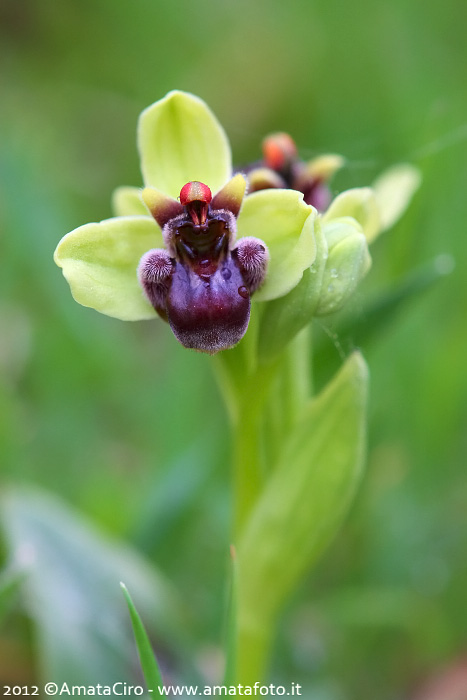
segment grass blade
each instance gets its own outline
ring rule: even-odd
[[[129,611],[141,666],[148,689],[150,691],[157,693],[159,687],[163,685],[162,677],[158,665],[157,661],[142,621],[135,607],[131,597],[125,585],[121,583],[121,587],[128,606]]]

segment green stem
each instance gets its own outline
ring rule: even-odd
[[[311,327],[306,327],[297,334],[297,335],[287,348],[284,363],[284,375],[283,398],[286,418],[287,430],[289,430],[299,418],[302,413],[304,406],[310,397],[311,389],[311,381],[309,363],[310,363],[311,341]]]
[[[282,376],[279,374],[274,380],[268,402],[266,403],[263,419],[263,440],[265,448],[265,454],[266,470],[268,474],[272,471],[279,457],[282,444],[283,422],[283,408],[281,399],[282,395]]]
[[[269,443],[268,458],[276,461],[287,437],[302,413],[311,391],[310,371],[311,333],[308,327],[297,335],[274,365],[269,366],[269,390],[263,401],[255,401],[251,393],[244,403],[250,409],[240,416],[235,434],[236,448],[234,467],[236,483],[235,495],[236,501],[236,512],[235,529],[236,535],[240,534],[260,494],[265,476],[264,456],[261,443],[261,436]],[[274,619],[254,619],[242,611],[242,596],[239,597],[236,655],[237,682],[252,685],[265,677],[270,650],[274,636]],[[248,571],[243,570],[240,563],[240,588],[247,584]],[[267,368],[261,366],[256,370],[254,386],[259,387],[259,373]],[[275,423],[274,435],[265,435],[264,428]],[[275,582],[264,581],[265,588]]]
[[[244,526],[261,490],[264,476],[263,469],[263,460],[261,442],[260,415],[249,407],[246,401],[239,408],[237,423],[234,428],[234,496],[235,500],[234,507],[234,541],[237,543]]]
[[[234,543],[238,542],[242,531],[253,508],[260,494],[265,476],[265,471],[262,424],[264,415],[264,406],[269,396],[272,384],[276,376],[280,366],[278,361],[255,368],[252,372],[244,374],[241,388],[237,395],[237,406],[233,423],[234,475]]]
[[[238,641],[236,655],[236,682],[245,685],[253,685],[257,682],[262,682],[266,676],[269,657],[274,636],[274,624],[271,622],[264,622],[260,625],[254,624],[252,625],[250,620],[243,621],[239,620]]]

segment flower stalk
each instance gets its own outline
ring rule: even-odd
[[[230,409],[233,446],[233,527],[232,538],[235,543],[241,542],[242,536],[280,452],[288,434],[292,433],[304,407],[309,399],[311,386],[309,379],[311,355],[311,334],[309,328],[304,328],[278,358],[266,363],[251,365],[251,352],[240,346],[217,357],[218,376],[223,377],[221,387],[233,366],[243,380],[236,395],[234,413]],[[240,606],[236,626],[235,645],[229,650],[235,657],[235,661],[229,660],[227,664],[235,669],[235,682],[250,684],[265,677],[270,650],[274,639],[275,621],[273,617],[254,619],[244,614]],[[276,424],[273,431],[269,422],[270,414],[278,411]],[[243,576],[242,563],[240,558],[239,576]],[[275,435],[275,446],[268,445]],[[264,587],[270,585],[270,581],[264,580]],[[235,383],[235,375],[230,378]]]

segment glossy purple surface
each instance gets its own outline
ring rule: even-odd
[[[192,348],[209,353],[214,353],[231,347],[240,341],[247,329],[250,315],[250,299],[241,273],[236,263],[229,254],[213,273],[203,276],[194,271],[189,265],[176,263],[169,292],[167,296],[167,312],[170,325],[176,337],[185,347]]]

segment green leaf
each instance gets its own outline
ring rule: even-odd
[[[173,643],[179,619],[179,605],[174,602],[172,591],[163,579],[141,558],[132,550],[106,538],[81,517],[51,497],[38,492],[20,489],[5,493],[0,503],[4,535],[12,562],[26,573],[22,588],[23,604],[35,624],[40,675],[43,679],[61,683],[93,685],[135,681],[135,651],[119,586],[122,577],[128,582],[145,617],[158,632]]]
[[[158,695],[158,688],[163,686],[163,682],[156,658],[152,648],[144,626],[130,595],[125,585],[121,583],[121,587],[128,606],[140,662],[148,690]]]
[[[112,197],[112,208],[115,215],[119,217],[130,216],[149,216],[149,213],[141,198],[141,191],[139,188],[127,186],[121,186],[114,191]]]
[[[269,189],[257,192],[246,197],[238,218],[238,237],[255,236],[263,240],[269,248],[270,258],[265,284],[255,293],[254,300],[264,301],[276,298],[286,294],[299,282],[305,269],[313,263],[316,255],[316,246],[314,232],[317,215],[316,210],[304,203],[302,194],[292,190]]]
[[[382,230],[386,230],[395,224],[398,219],[402,216],[409,204],[414,194],[421,184],[421,175],[419,170],[410,164],[400,164],[392,167],[385,171],[373,184],[373,188],[375,196],[380,212],[382,226]]]
[[[344,191],[335,198],[326,212],[323,217],[323,225],[328,223],[335,219],[345,217],[352,217],[360,224],[369,243],[378,235],[381,230],[381,218],[378,204],[374,193],[372,189],[368,188],[357,188]]]
[[[123,320],[142,320],[156,317],[156,312],[144,296],[137,279],[137,269],[140,259],[144,253],[153,248],[159,248],[163,246],[162,236],[159,227],[151,217],[120,217],[84,225],[67,234],[58,244],[54,257],[56,264],[63,269],[63,274],[69,283],[74,299],[82,305],[93,308],[102,313]]]
[[[248,628],[259,628],[268,624],[294,589],[306,570],[315,562],[337,531],[353,497],[361,476],[364,456],[367,388],[368,379],[366,364],[359,353],[354,353],[322,393],[307,406],[253,512],[238,546],[239,585],[238,591],[239,625]]]
[[[138,127],[138,144],[144,181],[147,186],[152,186],[177,199],[182,187],[189,181],[200,181],[209,186],[214,194],[231,176],[231,156],[229,143],[222,127],[207,105],[199,98],[188,93],[177,91],[171,91],[165,97],[144,110],[140,116]]]
[[[316,310],[320,298],[323,274],[325,269],[327,256],[327,243],[318,220],[317,218],[314,232],[317,250],[315,259],[311,266],[306,269],[299,283],[286,295],[266,303],[261,316],[258,343],[260,360],[267,361],[278,355],[297,334],[303,328],[310,322]]]

